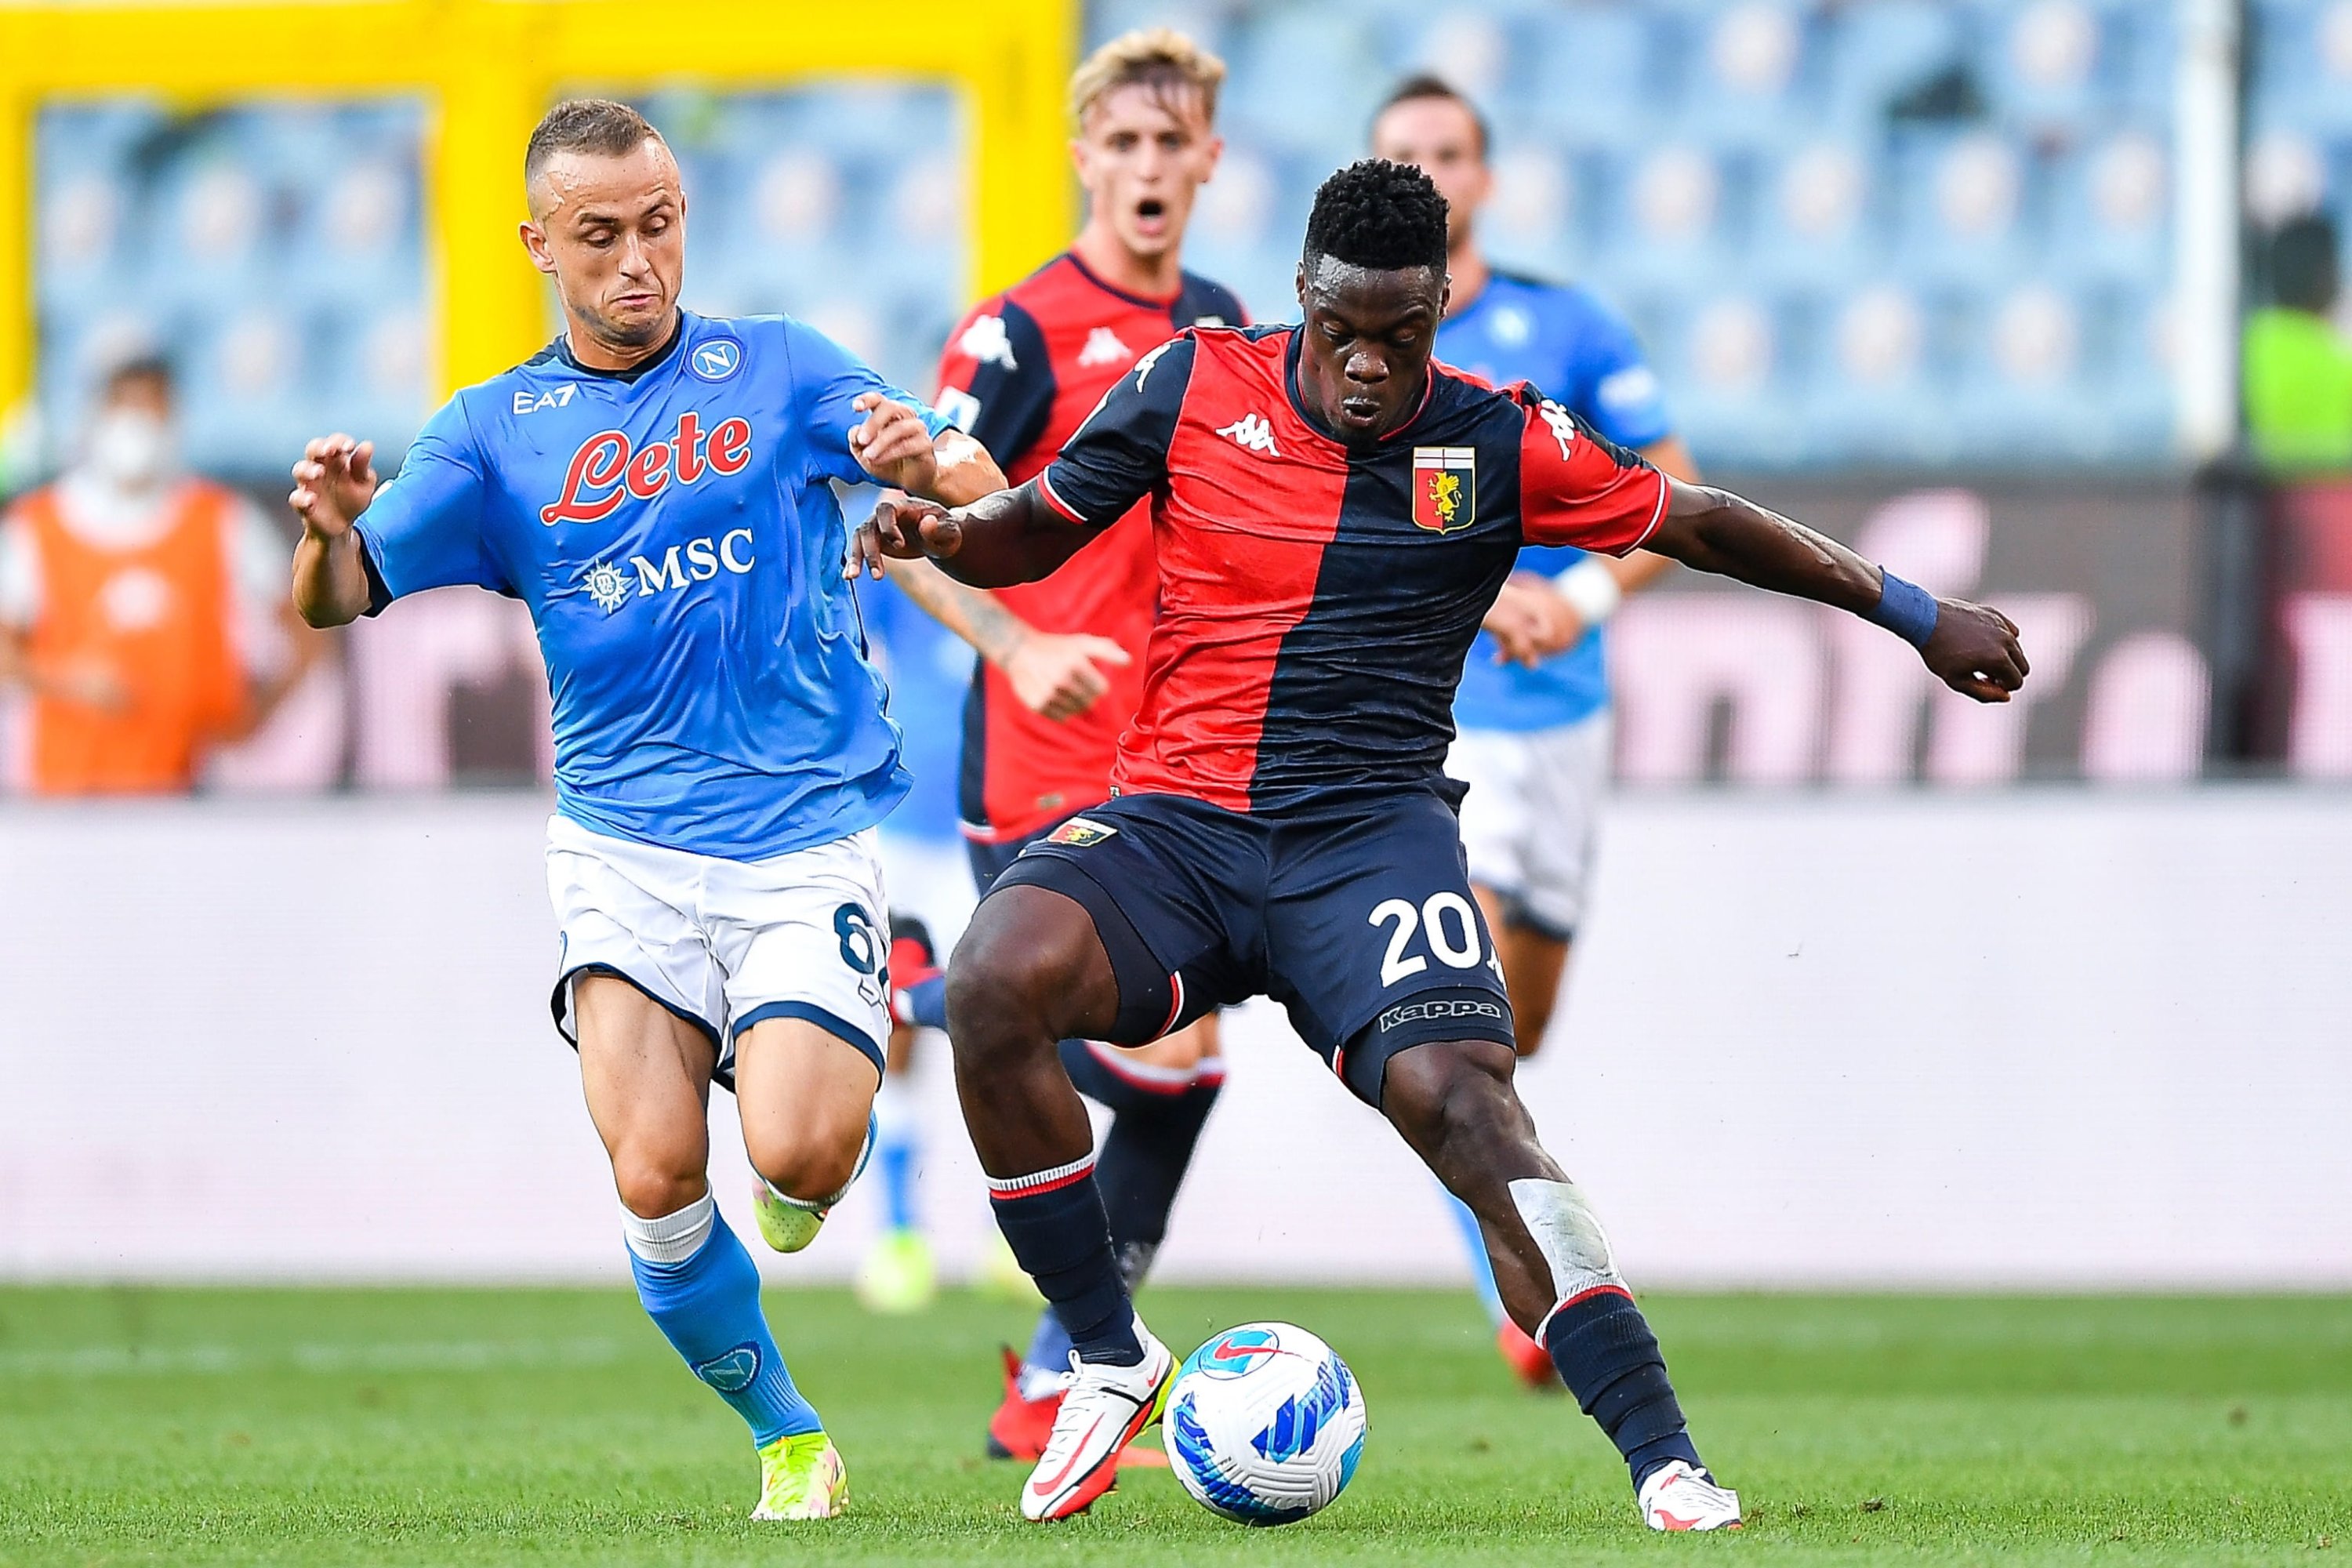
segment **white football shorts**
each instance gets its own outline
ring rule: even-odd
[[[755,863],[724,859],[604,836],[558,816],[550,821],[547,853],[550,894],[561,932],[559,972],[551,1003],[558,1030],[576,1047],[578,1039],[572,1002],[573,983],[583,972],[602,971],[620,976],[710,1037],[719,1053],[718,1080],[732,1089],[735,1040],[743,1031],[770,1017],[798,1018],[819,1026],[865,1053],[881,1071],[888,1033],[887,960],[890,942],[877,836],[873,829]]]
[[[1471,879],[1503,897],[1510,921],[1561,941],[1570,940],[1587,912],[1589,884],[1595,858],[1597,820],[1607,788],[1612,752],[1612,722],[1605,709],[1584,720],[1550,729],[1525,731],[1465,729],[1459,733],[1448,755],[1446,772],[1470,786],[1458,815]]]

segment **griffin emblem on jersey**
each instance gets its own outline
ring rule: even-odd
[[[1052,844],[1080,847],[1091,847],[1115,836],[1118,829],[1081,816],[1070,819],[1054,831],[1045,841]]]
[[[1475,449],[1472,447],[1415,447],[1413,458],[1414,481],[1412,520],[1421,528],[1444,534],[1468,527],[1475,521]]]

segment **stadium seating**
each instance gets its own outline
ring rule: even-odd
[[[2171,259],[2172,7],[2127,0],[1280,0],[1255,5],[1099,0],[1087,11],[1090,38],[1149,22],[1188,27],[1228,58],[1226,168],[1205,197],[1191,261],[1239,289],[1261,320],[1289,316],[1297,237],[1316,184],[1362,148],[1367,119],[1385,84],[1412,68],[1438,68],[1483,98],[1496,125],[1498,187],[1486,233],[1496,258],[1528,272],[1584,278],[1628,311],[1650,341],[1696,449],[1725,468],[1952,461],[1980,434],[2015,430],[2053,463],[2162,460],[2171,437],[2161,353]],[[236,472],[276,469],[293,438],[321,421],[362,424],[399,442],[422,416],[434,380],[417,163],[426,109],[415,101],[256,106],[186,118],[149,101],[58,106],[42,115],[37,148],[42,399],[53,428],[70,428],[93,365],[135,343],[174,349],[192,378],[192,438],[205,460]],[[775,94],[664,90],[646,101],[678,147],[696,198],[688,302],[717,311],[792,310],[828,327],[895,375],[922,385],[964,289],[962,133],[952,93],[912,85],[846,83]],[[2264,223],[2323,205],[2352,222],[2352,0],[2253,0],[2249,7],[2248,209]],[[2000,367],[2034,343],[2066,364],[2035,368],[2031,395]]]

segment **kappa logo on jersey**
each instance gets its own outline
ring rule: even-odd
[[[1172,345],[1175,340],[1170,340],[1160,344],[1146,353],[1135,364],[1134,371],[1136,389],[1140,391],[1151,371]]]
[[[734,375],[742,363],[743,354],[741,344],[733,338],[719,337],[708,340],[695,346],[688,354],[688,365],[693,374],[706,382],[720,383]]]
[[[1572,447],[1579,434],[1575,421],[1562,405],[1546,398],[1538,405],[1538,413],[1559,444],[1563,462],[1573,458]]]
[[[1109,363],[1126,363],[1134,357],[1134,353],[1109,327],[1098,326],[1091,331],[1076,362],[1078,366],[1088,367]]]
[[[1279,456],[1269,421],[1255,413],[1244,415],[1230,425],[1216,431],[1219,436],[1230,437],[1244,448],[1265,455]]]
[[[1415,447],[1413,455],[1414,479],[1412,521],[1423,529],[1444,533],[1468,527],[1475,521],[1475,447]]]
[[[1076,816],[1064,823],[1046,838],[1046,843],[1081,847],[1091,847],[1117,835],[1117,828],[1080,816]]]
[[[687,486],[698,482],[708,471],[727,477],[740,472],[751,462],[752,430],[742,417],[725,418],[705,437],[698,411],[681,413],[674,437],[635,447],[624,431],[607,429],[592,436],[576,449],[568,467],[562,496],[539,512],[543,524],[602,521],[630,498],[651,501],[674,481]]]
[[[578,392],[578,383],[566,382],[555,387],[535,394],[527,388],[518,390],[512,395],[511,410],[515,416],[524,416],[544,408],[568,406]]]
[[[986,313],[975,319],[959,339],[958,351],[982,363],[995,363],[1008,372],[1017,371],[1019,367],[1010,343],[1008,332],[1002,316]]]

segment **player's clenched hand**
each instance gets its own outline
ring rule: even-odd
[[[1534,666],[1574,645],[1586,629],[1572,607],[1554,591],[1548,581],[1533,574],[1517,574],[1506,583],[1482,625],[1498,644],[1497,662]]]
[[[1963,600],[1941,599],[1936,627],[1920,652],[1928,668],[1953,689],[1982,702],[2004,702],[2031,672],[2014,624],[1995,609]]]
[[[1116,641],[1086,634],[1068,635],[1031,632],[1021,637],[1000,665],[1019,700],[1031,710],[1057,722],[1066,721],[1087,710],[1108,690],[1108,682],[1097,662],[1126,667],[1132,658]]]
[[[961,524],[955,515],[937,503],[904,495],[885,494],[871,517],[852,534],[844,574],[846,579],[864,574],[877,580],[883,576],[885,559],[947,558],[955,554],[961,544]]]
[[[308,531],[324,538],[340,537],[367,508],[379,483],[373,463],[373,445],[339,433],[308,441],[303,458],[291,469],[295,486],[288,500]]]
[[[850,433],[849,441],[854,456],[865,470],[879,481],[905,489],[929,490],[938,479],[938,464],[932,436],[919,415],[908,405],[871,392],[859,395],[851,405],[866,418]]]

